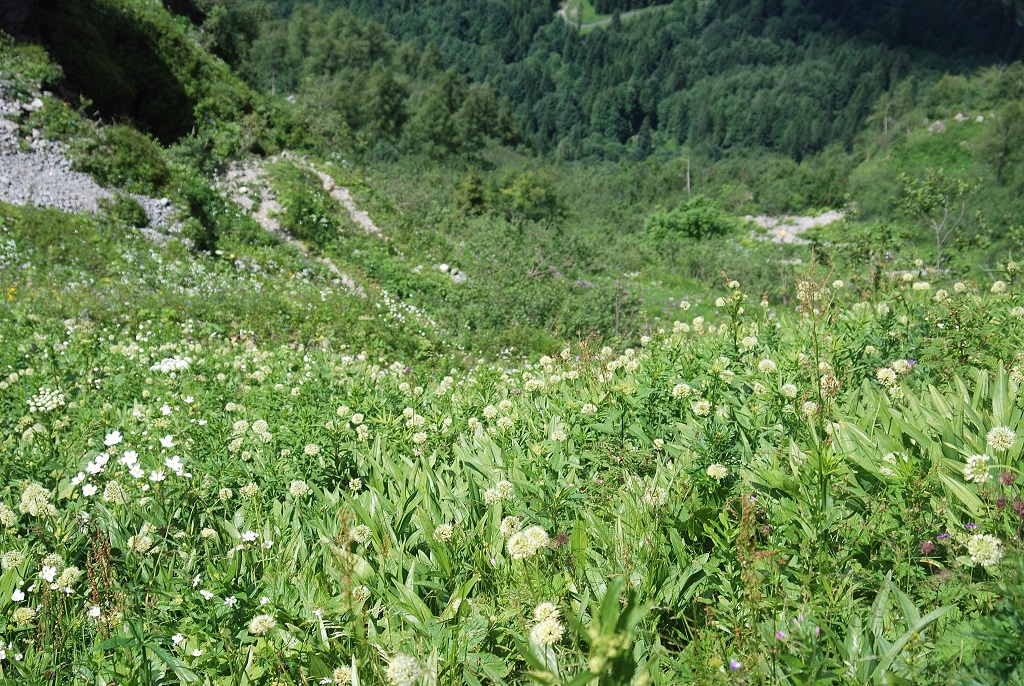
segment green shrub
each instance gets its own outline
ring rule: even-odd
[[[697,195],[673,211],[659,210],[649,216],[645,222],[645,229],[657,243],[669,237],[681,237],[698,240],[727,234],[736,226],[736,222],[723,211],[710,199],[702,195]]]
[[[123,193],[116,193],[110,198],[104,198],[99,201],[99,206],[113,221],[137,228],[148,226],[149,219],[143,207],[133,198]]]
[[[119,187],[138,193],[156,194],[165,188],[170,179],[170,170],[157,143],[151,138],[128,125],[119,124],[103,129],[99,138],[80,142],[74,155],[76,168],[90,174],[101,184]]]

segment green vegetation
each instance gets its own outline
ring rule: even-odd
[[[555,3],[487,1],[271,3],[255,0],[65,0],[37,4],[12,31],[35,42],[0,40],[2,97],[43,101],[8,115],[20,155],[62,141],[74,167],[111,189],[94,215],[0,203],[0,682],[23,684],[565,684],[999,684],[1020,682],[1024,421],[1024,225],[1024,69],[1008,3],[863,3],[681,1],[583,35],[555,16]],[[598,0],[584,11],[623,12],[652,3]],[[145,205],[156,200],[173,211],[170,225],[150,220]]]

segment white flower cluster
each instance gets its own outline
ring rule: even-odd
[[[507,541],[507,551],[513,559],[524,559],[533,556],[548,545],[549,537],[546,531],[541,526],[532,526],[514,534]]]
[[[172,357],[165,358],[154,364],[150,367],[150,371],[165,373],[174,373],[187,370],[191,365],[191,358]]]
[[[533,617],[535,624],[531,630],[529,636],[531,642],[538,646],[545,647],[553,645],[561,639],[564,633],[564,628],[559,621],[560,612],[555,604],[548,602],[540,603],[535,609]]]
[[[28,401],[30,412],[35,414],[54,412],[57,408],[65,405],[65,398],[63,394],[56,390],[45,387],[40,387],[37,394],[31,397]]]

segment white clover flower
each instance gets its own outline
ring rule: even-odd
[[[707,468],[706,472],[708,476],[720,482],[728,476],[728,468],[723,465],[718,463],[714,463]]]
[[[266,614],[261,614],[253,617],[247,627],[250,634],[264,636],[277,625],[276,619],[272,615]]]
[[[0,558],[0,569],[7,571],[21,566],[24,562],[26,558],[23,552],[19,550],[11,550],[4,553]]]
[[[246,499],[255,497],[259,492],[259,486],[255,483],[251,483],[247,485],[240,488],[239,493],[241,497]]]
[[[693,390],[688,384],[684,383],[679,383],[674,386],[672,393],[673,397],[681,399],[681,398],[685,398],[692,394]]]
[[[549,617],[536,624],[530,632],[530,639],[535,645],[542,646],[549,646],[559,642],[564,633],[564,627],[553,617]]]
[[[809,417],[817,413],[818,409],[818,404],[812,401],[808,401],[803,403],[802,408],[801,408],[804,415]]]
[[[31,483],[25,489],[22,494],[19,509],[21,513],[30,515],[35,517],[39,517],[45,514],[49,514],[50,499],[52,495],[50,491],[46,489],[38,483]]]
[[[563,442],[567,440],[567,435],[562,429],[558,429],[553,431],[551,437],[553,441],[558,442]]]
[[[661,487],[653,486],[647,488],[643,495],[644,502],[650,507],[656,509],[661,507],[667,502],[668,494],[667,490]]]
[[[694,414],[698,416],[705,417],[710,414],[712,406],[709,400],[704,399],[691,403],[691,408]]]
[[[583,405],[580,410],[581,414],[587,415],[596,413],[597,407],[592,403],[587,402]]]
[[[521,530],[521,519],[517,516],[506,516],[501,522],[499,529],[499,533],[502,538],[507,538]]]
[[[102,497],[103,501],[118,505],[125,505],[128,499],[127,495],[122,486],[116,481],[111,481],[106,484]]]
[[[992,428],[987,434],[986,439],[988,446],[997,451],[1005,451],[1012,447],[1016,439],[1016,433],[1008,427],[998,426]]]
[[[780,390],[780,394],[784,397],[792,399],[796,397],[798,393],[798,389],[795,385],[791,383],[787,383],[782,386]]]
[[[363,487],[363,483],[361,479],[357,478],[354,478],[349,481],[348,489],[354,493],[358,493]]]
[[[912,284],[912,289],[916,291],[925,291],[930,290],[931,286],[930,283],[923,281],[919,281]]]
[[[443,524],[436,527],[433,533],[435,540],[444,541],[450,541],[454,533],[454,527],[449,524]]]
[[[963,470],[964,479],[969,482],[981,484],[987,481],[990,476],[988,469],[988,463],[991,458],[987,455],[976,454],[969,457]]]
[[[741,345],[745,348],[749,349],[754,347],[758,345],[759,341],[756,336],[745,336],[741,341]]]
[[[1001,547],[1001,542],[992,535],[979,534],[971,537],[967,543],[967,549],[972,562],[987,568],[997,565],[1001,561],[1003,554]]]
[[[777,366],[775,362],[769,358],[765,358],[760,360],[757,367],[760,372],[765,374],[769,374],[773,373],[777,371]]]
[[[335,684],[341,686],[351,683],[353,679],[352,668],[348,666],[339,666],[332,671],[331,681]]]
[[[4,503],[0,503],[0,526],[7,528],[11,528],[17,525],[17,516],[13,509]]]
[[[300,498],[306,496],[310,491],[308,484],[302,480],[293,480],[289,487],[289,493],[295,498]]]
[[[388,680],[394,686],[414,686],[418,683],[421,673],[421,669],[417,660],[410,656],[403,654],[397,654],[391,658],[386,674]]]
[[[992,285],[990,289],[991,293],[996,294],[1000,294],[1006,292],[1006,283],[1000,280],[996,280]]]
[[[542,602],[534,610],[533,618],[535,622],[541,622],[547,619],[558,619],[560,616],[560,612],[556,605],[550,602]]]
[[[369,540],[372,536],[372,530],[367,525],[361,524],[353,528],[350,533],[350,539],[357,543],[362,544]]]
[[[883,386],[891,386],[897,381],[897,373],[891,368],[886,367],[884,368],[880,368],[876,370],[876,377]]]
[[[361,603],[369,598],[371,594],[370,589],[364,585],[357,585],[351,590],[351,595],[356,604]]]
[[[418,445],[427,441],[428,435],[426,432],[415,432],[412,437],[412,442]]]

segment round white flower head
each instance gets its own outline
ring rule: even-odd
[[[218,499],[222,501],[227,501],[231,499],[234,495],[232,489],[225,487],[218,490]]]
[[[651,486],[643,493],[643,500],[648,506],[656,509],[662,506],[667,502],[668,494],[667,490],[661,487]]]
[[[450,541],[454,533],[454,527],[449,524],[443,524],[437,526],[434,531],[434,536],[435,540],[444,541]]]
[[[334,669],[332,673],[332,680],[335,685],[344,685],[352,682],[352,668],[348,666],[341,666]]]
[[[720,482],[728,476],[728,468],[723,465],[718,463],[714,463],[707,468],[706,472],[708,476]]]
[[[1000,280],[996,280],[991,286],[990,291],[994,294],[1000,294],[1006,292],[1006,283]]]
[[[876,377],[883,386],[890,386],[896,382],[897,378],[896,372],[890,368],[887,367],[883,368],[879,368],[876,372]]]
[[[116,505],[125,505],[128,499],[126,493],[121,485],[116,481],[110,481],[105,486],[102,498],[104,502],[109,502]]]
[[[984,567],[991,567],[997,565],[1001,560],[1003,556],[1001,546],[1001,542],[993,536],[984,534],[979,534],[971,537],[967,543],[967,549],[973,563],[982,565]]]
[[[781,396],[788,398],[795,398],[798,392],[797,387],[791,383],[787,383],[782,386],[780,390]]]
[[[501,522],[499,529],[499,533],[502,538],[507,538],[520,531],[522,525],[519,516],[506,516]]]
[[[990,476],[987,464],[991,458],[987,455],[976,454],[968,457],[963,472],[965,481],[981,484],[987,481]]]
[[[709,415],[711,411],[711,403],[707,400],[700,400],[692,403],[691,408],[695,415],[705,417]]]
[[[361,544],[369,540],[372,536],[372,530],[367,525],[361,524],[356,526],[351,530],[350,535],[351,540]]]
[[[0,503],[0,526],[7,528],[14,527],[17,523],[17,515],[11,507],[4,503]]]
[[[0,558],[0,569],[5,571],[19,567],[23,564],[26,559],[24,553],[19,550],[11,550],[4,553]]]
[[[1005,451],[1012,447],[1016,439],[1016,433],[1008,427],[998,426],[992,428],[988,433],[986,437],[988,446],[997,451]]]
[[[530,633],[530,639],[535,645],[542,646],[549,646],[558,642],[562,637],[564,633],[564,627],[554,618],[547,618],[534,626]]]
[[[51,497],[50,491],[37,483],[30,483],[23,491],[19,508],[22,513],[37,517],[44,515],[49,513],[49,501]]]
[[[692,388],[688,384],[684,383],[679,383],[674,386],[672,392],[673,397],[678,398],[685,398],[692,394]]]
[[[391,658],[386,674],[389,681],[393,686],[415,686],[419,680],[421,673],[421,669],[417,660],[410,656],[403,654],[397,654]]]
[[[265,635],[277,625],[276,619],[272,615],[266,614],[261,614],[253,617],[248,626],[249,633],[261,636]]]
[[[293,480],[289,487],[290,494],[295,498],[300,498],[306,496],[310,491],[308,484],[302,480]]]
[[[591,403],[585,403],[581,408],[580,413],[587,415],[596,413],[597,409],[595,405]]]
[[[550,602],[542,602],[535,608],[533,618],[535,622],[541,622],[547,619],[558,619],[560,615],[560,612],[556,605]]]
[[[319,446],[317,444],[311,443],[304,446],[304,451],[305,455],[310,456],[315,456],[319,454],[320,450]]]
[[[370,589],[364,585],[358,585],[352,589],[351,593],[352,597],[356,603],[360,603],[366,600],[370,597],[371,593]]]
[[[348,486],[350,491],[358,493],[363,487],[362,479],[357,478],[352,478],[349,482]]]
[[[768,374],[773,373],[777,370],[777,366],[775,362],[768,358],[763,358],[758,364],[758,369],[761,373]]]
[[[803,403],[802,410],[803,414],[809,417],[815,414],[818,410],[818,404],[812,401],[808,401]]]
[[[263,434],[269,432],[269,424],[264,420],[260,419],[253,422],[251,427],[254,434]]]

